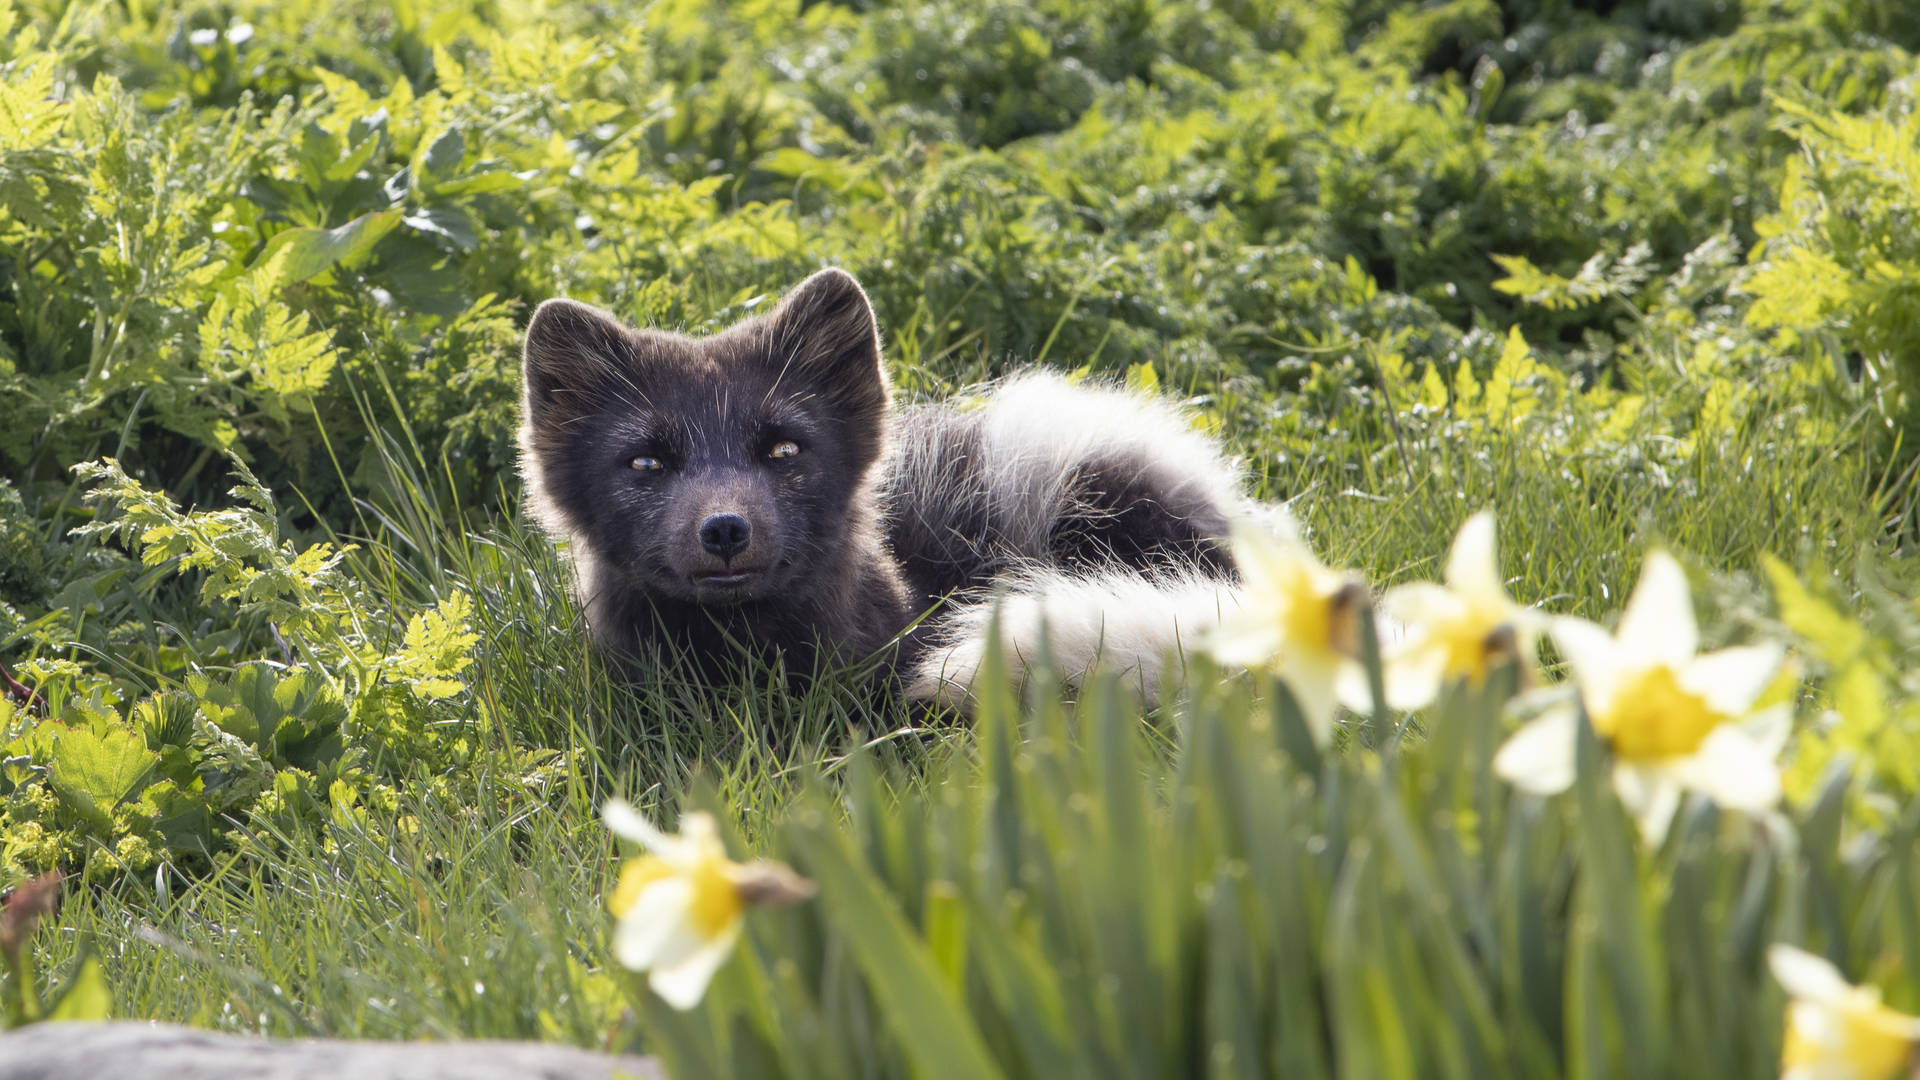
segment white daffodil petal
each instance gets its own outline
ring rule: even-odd
[[[1683,688],[1700,697],[1719,714],[1736,717],[1745,715],[1773,677],[1785,655],[1784,649],[1776,643],[1725,648],[1695,657],[1677,672],[1677,680]]]
[[[720,839],[718,824],[712,815],[704,811],[692,811],[683,815],[680,824],[680,842],[689,848],[702,854],[725,855],[724,844]]]
[[[1738,724],[1771,760],[1777,760],[1792,733],[1792,706],[1786,702],[1752,713]]]
[[[1766,810],[1778,802],[1781,792],[1780,770],[1773,757],[1745,731],[1736,725],[1722,724],[1707,736],[1694,754],[1670,764],[1667,769],[1687,787],[1702,792],[1722,807],[1751,813]]]
[[[1417,640],[1423,636],[1422,629],[1426,624],[1456,616],[1463,605],[1459,599],[1444,587],[1426,582],[1417,582],[1392,587],[1382,596],[1378,605],[1379,612],[1408,628],[1407,641]]]
[[[681,838],[664,833],[655,827],[631,805],[619,799],[611,799],[602,805],[602,818],[609,830],[619,836],[639,843],[650,852],[669,861],[675,861],[682,856],[686,847]]]
[[[1559,652],[1572,669],[1573,675],[1590,710],[1597,712],[1604,711],[1620,672],[1614,641],[1603,628],[1588,620],[1566,616],[1557,616],[1549,619],[1547,628]]]
[[[1510,619],[1523,636],[1531,641],[1544,629],[1548,616],[1536,607],[1524,607],[1515,603],[1510,610]]]
[[[1642,766],[1621,762],[1616,764],[1613,773],[1614,787],[1623,804],[1639,826],[1643,841],[1655,848],[1663,842],[1683,795],[1682,783],[1663,766]]]
[[[683,964],[711,944],[713,940],[699,933],[688,919],[677,926],[660,947],[649,969],[655,972],[673,969]]]
[[[1404,651],[1423,647],[1425,635],[1421,633],[1419,628],[1383,612],[1376,608],[1373,612],[1375,635],[1383,660]]]
[[[1694,657],[1699,644],[1689,585],[1684,570],[1672,556],[1661,550],[1648,554],[1639,580],[1620,620],[1615,637],[1620,665],[1631,671],[1662,665],[1680,669]]]
[[[1768,947],[1767,958],[1769,967],[1777,982],[1792,998],[1830,1006],[1844,1002],[1851,988],[1835,966],[1824,958],[1791,945],[1777,943]]]
[[[1282,648],[1284,641],[1273,618],[1258,618],[1247,612],[1237,612],[1225,617],[1215,631],[1207,636],[1207,650],[1219,663],[1241,667],[1254,667],[1269,662]]]
[[[1300,709],[1309,732],[1318,746],[1325,746],[1331,741],[1337,704],[1337,684],[1340,678],[1337,669],[1330,672],[1325,664],[1298,664],[1282,668],[1281,675]]]
[[[1446,653],[1440,648],[1424,648],[1416,650],[1404,650],[1386,660],[1383,665],[1383,678],[1386,700],[1390,708],[1405,711],[1422,708],[1437,698],[1444,684]],[[1365,673],[1356,666],[1356,670]]]
[[[1340,661],[1332,674],[1333,697],[1337,703],[1352,712],[1363,715],[1372,713],[1374,703],[1365,668],[1357,662]],[[1389,691],[1386,702],[1390,708],[1396,707]],[[1387,675],[1383,669],[1383,678]]]
[[[1271,592],[1284,580],[1288,564],[1306,549],[1297,540],[1279,538],[1267,531],[1253,528],[1243,528],[1234,530],[1232,544],[1234,553],[1247,592],[1252,595],[1264,595]]]
[[[1495,541],[1495,520],[1491,511],[1481,511],[1468,519],[1461,527],[1452,545],[1444,572],[1444,579],[1448,587],[1478,601],[1495,599],[1504,603],[1508,599],[1498,568]]]
[[[1257,508],[1243,508],[1229,524],[1230,537],[1236,548],[1257,543],[1304,543],[1304,535],[1295,516],[1285,505],[1263,505]]]
[[[713,976],[729,957],[740,934],[740,925],[737,921],[714,940],[705,942],[672,965],[656,965],[649,977],[649,984],[653,991],[674,1008],[684,1011],[691,1008],[701,1000]]]
[[[1290,502],[1281,506],[1280,513],[1268,516],[1267,525],[1270,533],[1286,542],[1302,545],[1307,545],[1306,531],[1300,520],[1293,512]]]
[[[618,922],[613,944],[615,958],[622,966],[635,970],[646,970],[662,959],[681,951],[674,938],[686,933],[693,893],[692,884],[683,878],[665,878],[648,885]]]
[[[1561,706],[1546,712],[1511,735],[1495,754],[1492,764],[1496,774],[1522,790],[1536,795],[1552,795],[1568,790],[1575,778],[1575,762],[1578,715],[1571,707]]]

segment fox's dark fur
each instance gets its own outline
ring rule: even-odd
[[[1092,575],[1118,573],[1131,582],[1219,582],[1233,573],[1221,541],[1238,501],[1234,474],[1216,449],[1166,407],[1114,390],[1072,387],[1056,377],[1031,374],[989,389],[975,408],[925,405],[894,413],[873,309],[851,275],[827,269],[797,286],[775,310],[705,339],[625,327],[607,313],[567,299],[542,303],[527,329],[521,463],[533,515],[553,536],[568,540],[591,632],[606,649],[640,667],[678,655],[716,682],[739,668],[742,650],[780,657],[795,677],[878,654],[920,696],[937,696],[972,671],[946,672],[959,635],[981,633],[979,613],[957,618],[997,581],[1017,579],[1029,593],[1053,575],[1084,586]],[[963,596],[907,635],[916,619],[956,592]]]

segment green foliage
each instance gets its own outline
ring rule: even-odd
[[[703,1018],[644,1010],[654,1049],[726,1072],[1028,1072],[1657,1075],[1771,1072],[1778,1011],[1754,950],[1774,937],[1808,941],[1912,1006],[1920,944],[1905,907],[1920,719],[1911,667],[1919,502],[1912,463],[1912,81],[1920,20],[1886,0],[1564,3],[1529,0],[963,3],[325,4],[304,0],[92,6],[0,0],[0,659],[49,703],[44,715],[0,699],[0,888],[57,865],[81,877],[69,925],[34,946],[63,971],[91,939],[126,1014],[277,1033],[521,1035],[603,1045],[621,1029],[604,943],[605,844],[592,812],[616,788],[664,805],[700,773],[738,810],[744,832],[821,878],[823,902],[762,921]],[[1035,362],[1181,397],[1249,463],[1259,496],[1290,500],[1324,555],[1383,584],[1428,575],[1443,537],[1474,507],[1496,507],[1512,592],[1599,617],[1655,538],[1716,568],[1709,636],[1789,636],[1806,680],[1787,776],[1797,847],[1699,809],[1658,853],[1632,854],[1601,791],[1549,806],[1515,798],[1485,777],[1496,721],[1471,702],[1426,715],[1403,746],[1311,751],[1283,708],[1233,686],[1144,719],[1117,697],[991,713],[979,734],[826,685],[796,698],[758,669],[726,687],[615,685],[583,642],[563,566],[513,515],[518,326],[539,299],[572,294],[642,323],[706,332],[749,312],[823,262],[857,272],[880,310],[896,387],[918,397]],[[789,800],[810,771],[831,794]]]
[[[1920,156],[1914,148],[1920,130],[1910,78],[1889,95],[1884,105],[1864,117],[1832,112],[1816,99],[1790,95],[1779,99],[1780,125],[1798,140],[1802,153],[1790,160],[1779,188],[1779,210],[1758,224],[1765,244],[1746,288],[1755,298],[1747,319],[1773,331],[1785,346],[1803,348],[1837,366],[1864,365],[1869,378],[1886,381],[1881,412],[1909,437],[1920,416],[1920,333],[1912,314],[1920,288],[1920,248],[1909,227],[1920,204]]]
[[[1495,289],[1549,309],[1577,309],[1608,298],[1630,299],[1648,277],[1647,263],[1652,251],[1648,245],[1637,244],[1616,261],[1605,251],[1595,255],[1582,264],[1578,273],[1570,279],[1544,272],[1521,256],[1494,256],[1494,260],[1511,275],[1492,283]]]
[[[365,423],[400,425],[448,466],[445,487],[465,504],[492,498],[510,457],[515,312],[557,291],[584,295],[647,322],[709,326],[824,259],[849,265],[868,280],[915,386],[1046,354],[1110,371],[1153,360],[1185,382],[1252,377],[1278,389],[1298,384],[1311,351],[1404,335],[1421,356],[1454,363],[1465,331],[1520,322],[1536,342],[1615,334],[1619,312],[1582,303],[1514,308],[1491,256],[1646,307],[1636,290],[1718,234],[1749,242],[1791,155],[1766,129],[1767,93],[1819,70],[1851,73],[1805,108],[1810,132],[1824,108],[1861,109],[1908,71],[1900,20],[1831,3],[1690,20],[1664,4],[1605,23],[1575,12],[1470,0],[1406,10],[1371,4],[1119,5],[1095,18],[1072,3],[882,5],[869,12],[812,4],[798,20],[777,5],[683,2],[619,13],[500,11],[456,4],[380,16],[303,4],[160,9],[59,19],[36,3],[10,8],[0,194],[0,377],[20,420],[0,431],[0,458],[39,515],[58,505],[63,469],[106,452],[188,504],[216,497],[219,455],[239,453],[273,490],[294,482],[335,528],[353,520],[348,487],[380,482],[377,459],[350,436]],[[1674,315],[1738,323],[1698,293],[1680,299]],[[1555,361],[1588,362],[1556,343]]]
[[[1822,718],[1804,732],[1794,778],[1800,791],[1808,794],[1837,762],[1851,768],[1863,781],[1854,809],[1862,820],[1881,824],[1920,797],[1920,674],[1902,660],[1920,645],[1920,610],[1911,599],[1890,592],[1874,567],[1864,568],[1862,594],[1854,606],[1836,602],[1823,582],[1804,584],[1780,561],[1769,559],[1764,566],[1772,585],[1780,622],[1803,643],[1802,656],[1823,677]]]
[[[142,487],[110,459],[82,467],[103,515],[74,531],[81,536],[119,536],[138,552],[143,565],[157,569],[143,588],[156,591],[171,574],[193,574],[204,600],[230,606],[233,618],[267,624],[286,652],[285,660],[243,662],[222,676],[190,672],[177,687],[141,696],[122,712],[105,701],[106,684],[94,679],[85,703],[54,695],[55,721],[6,707],[8,769],[0,784],[9,826],[0,870],[13,877],[80,859],[138,871],[159,860],[204,859],[222,847],[226,833],[255,809],[312,813],[341,792],[357,799],[418,768],[442,770],[470,762],[475,749],[467,724],[446,710],[468,691],[460,676],[473,662],[472,603],[464,592],[411,614],[381,613],[367,601],[362,582],[341,569],[350,551],[321,543],[300,549],[280,538],[272,497],[236,459],[242,483],[231,493],[246,506],[221,511],[183,512],[162,495]]]

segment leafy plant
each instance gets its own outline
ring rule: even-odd
[[[1830,111],[1816,100],[1784,95],[1777,101],[1780,127],[1798,139],[1802,153],[1789,162],[1779,188],[1779,210],[1759,224],[1766,246],[1746,287],[1756,297],[1747,319],[1774,332],[1785,346],[1802,348],[1832,364],[1860,363],[1887,381],[1882,413],[1908,433],[1913,428],[1920,371],[1915,361],[1916,332],[1908,313],[1920,283],[1920,255],[1905,224],[1913,218],[1920,159],[1911,148],[1919,127],[1910,86],[1902,86],[1881,107],[1865,117]]]
[[[190,673],[178,687],[141,697],[123,712],[96,698],[80,705],[56,698],[53,718],[42,719],[0,703],[10,765],[0,784],[9,823],[4,864],[14,874],[96,854],[109,867],[144,870],[157,859],[208,857],[221,847],[223,835],[254,808],[316,811],[334,797],[336,784],[356,798],[388,779],[421,767],[443,768],[472,754],[471,743],[449,731],[440,711],[467,691],[459,676],[472,662],[471,601],[462,593],[412,615],[379,614],[367,603],[360,582],[341,570],[349,551],[324,543],[301,549],[280,540],[272,498],[236,460],[242,482],[232,493],[249,505],[224,511],[186,512],[132,480],[111,460],[84,467],[99,484],[92,496],[117,516],[103,516],[77,530],[80,536],[122,536],[147,566],[197,577],[203,599],[232,606],[235,618],[264,622],[288,651],[285,660],[242,662],[223,676]],[[146,588],[158,589],[165,577],[154,576]]]

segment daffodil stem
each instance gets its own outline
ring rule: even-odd
[[[1400,731],[1390,716],[1385,697],[1383,669],[1377,629],[1371,604],[1368,604],[1358,621],[1358,642],[1372,704],[1369,722],[1374,747],[1383,757],[1394,752],[1398,747]]]

